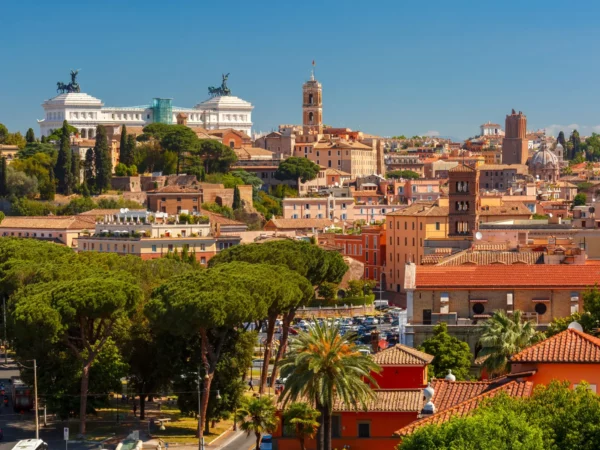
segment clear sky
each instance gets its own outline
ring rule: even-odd
[[[435,133],[464,139],[477,133],[479,125],[489,120],[503,124],[512,107],[527,114],[529,129],[546,128],[552,132],[577,126],[583,135],[599,129],[600,29],[600,1],[500,1],[302,1],[112,0],[92,1],[4,0],[0,9],[0,119],[12,132],[33,127],[38,135],[37,119],[42,117],[41,103],[56,94],[56,81],[68,82],[70,69],[79,68],[82,91],[101,99],[109,106],[147,105],[153,97],[173,97],[175,105],[189,107],[207,98],[207,86],[219,85],[221,73],[230,72],[229,85],[233,94],[254,103],[254,131],[270,131],[282,123],[301,123],[301,84],[309,77],[312,59],[316,60],[316,74],[324,89],[324,123],[382,135]]]

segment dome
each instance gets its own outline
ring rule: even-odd
[[[435,392],[434,388],[432,387],[430,383],[429,382],[426,388],[425,388],[423,393],[425,398],[429,401],[430,401],[433,396]]]
[[[85,93],[77,93],[71,92],[60,94],[44,102],[43,106],[58,106],[62,105],[75,106],[104,106],[101,100],[90,95]]]
[[[445,378],[445,380],[450,381],[456,381],[456,379],[455,375],[452,374],[452,370],[450,369],[449,368],[448,373]]]
[[[564,149],[563,145],[559,142],[558,142],[555,149],[557,152],[560,148],[561,149],[565,150]]]
[[[228,95],[226,96],[216,96],[208,99],[196,105],[194,109],[204,110],[208,109],[223,110],[231,109],[232,110],[247,110],[249,111],[253,109],[252,104],[240,98],[235,96]]]
[[[531,166],[545,166],[549,164],[554,164],[552,165],[558,166],[558,157],[551,151],[545,148],[544,148],[537,151],[534,155],[531,160]]]

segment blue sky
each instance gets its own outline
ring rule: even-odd
[[[312,59],[317,60],[316,74],[324,89],[324,123],[348,127],[379,135],[435,133],[462,138],[477,134],[479,125],[489,120],[503,124],[505,115],[513,108],[525,112],[530,129],[568,130],[577,126],[584,135],[599,130],[600,30],[598,23],[600,2],[516,1],[370,1],[205,1],[169,0],[86,1],[6,0],[0,9],[3,17],[0,38],[0,121],[14,131],[33,127],[38,134],[36,119],[42,116],[41,102],[55,95],[56,81],[68,81],[70,68],[81,68],[79,79],[83,91],[102,99],[107,106],[128,106],[146,104],[154,97],[172,97],[176,105],[189,107],[207,98],[207,86],[219,84],[221,72],[230,72],[229,85],[234,94],[254,103],[253,119],[255,131],[269,131],[281,123],[300,123],[301,84],[309,77]]]

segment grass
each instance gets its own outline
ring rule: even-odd
[[[193,418],[183,417],[165,424],[165,430],[157,430],[152,432],[152,436],[155,438],[159,438],[166,442],[173,443],[180,443],[185,444],[198,443],[198,439],[196,436],[198,421]],[[233,422],[230,420],[218,422],[215,427],[210,429],[210,433],[204,435],[205,443],[210,443],[224,432],[232,428]]]

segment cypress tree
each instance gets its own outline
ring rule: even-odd
[[[58,192],[65,195],[70,195],[72,186],[72,158],[70,144],[70,138],[67,121],[65,120],[63,124],[57,161],[55,168],[55,176],[58,182]]]
[[[234,210],[241,208],[241,195],[238,187],[237,184],[234,188],[233,204],[232,206]]]
[[[94,185],[93,181],[94,177],[94,153],[93,149],[88,149],[85,156],[84,167],[84,180],[88,187]]]
[[[28,143],[34,143],[35,141],[35,136],[34,132],[32,128],[29,128],[26,133],[26,137],[25,135],[26,141]]]
[[[47,189],[48,189],[44,196],[45,199],[48,200],[52,201],[55,199],[56,189],[56,181],[53,168],[50,168],[49,173],[49,181]]]
[[[7,162],[6,157],[2,157],[1,160],[0,186],[0,196],[5,196],[8,194],[7,181]]]
[[[126,162],[127,158],[127,130],[125,125],[122,125],[120,141],[119,156],[119,162],[120,162],[126,165],[130,165],[128,164],[130,163]]]
[[[72,158],[71,171],[72,174],[71,179],[72,187],[73,191],[81,182],[81,166],[80,155],[78,151],[76,154],[72,154]]]
[[[560,143],[566,150],[566,145],[565,136],[563,131],[560,131],[557,138],[558,143]]]
[[[136,151],[136,143],[135,136],[133,135],[128,135],[127,140],[127,161],[125,164],[129,166],[133,165],[135,163]]]
[[[46,143],[46,136],[42,136],[41,139],[41,143]]]
[[[112,171],[112,163],[108,145],[106,130],[104,126],[98,124],[96,132],[96,141],[94,149],[95,170],[96,172],[95,183],[97,193],[102,193],[110,187],[110,182]]]

